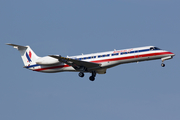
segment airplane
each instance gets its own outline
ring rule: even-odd
[[[89,77],[89,80],[94,81],[96,76],[96,73],[101,74],[105,74],[107,69],[122,64],[128,63],[145,61],[152,60],[161,59],[162,63],[161,64],[162,67],[165,67],[164,61],[167,60],[172,59],[175,54],[171,52],[164,50],[154,46],[150,46],[134,48],[104,52],[81,55],[73,56],[62,57],[61,55],[49,55],[44,57],[40,57],[36,55],[30,47],[31,46],[24,46],[8,43],[6,44],[12,46],[15,48],[20,52],[22,59],[24,63],[24,68],[35,71],[39,72],[50,73],[60,72],[69,71],[79,72],[79,77],[84,77],[84,73],[89,73],[93,74]]]

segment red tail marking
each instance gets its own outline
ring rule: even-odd
[[[31,51],[29,51],[29,56],[31,60],[32,55]],[[28,60],[27,62],[29,62]]]

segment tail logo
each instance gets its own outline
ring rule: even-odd
[[[29,55],[26,51],[26,56],[28,60],[27,62],[31,62],[32,60],[31,59],[32,55],[31,51],[29,51]]]

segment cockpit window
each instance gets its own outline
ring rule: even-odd
[[[162,50],[160,48],[156,47],[151,47],[150,50]]]
[[[154,50],[162,50],[160,48],[156,47],[154,47]]]
[[[154,50],[154,47],[151,47],[150,50]]]

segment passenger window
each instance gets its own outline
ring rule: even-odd
[[[92,56],[91,58],[96,58],[96,56]],[[89,58],[90,58],[90,57],[89,56]]]
[[[139,50],[135,51],[135,53],[139,52],[137,51]]]
[[[126,54],[128,53],[126,52],[122,52],[121,55]]]
[[[112,56],[118,55],[120,53],[113,53]]]

